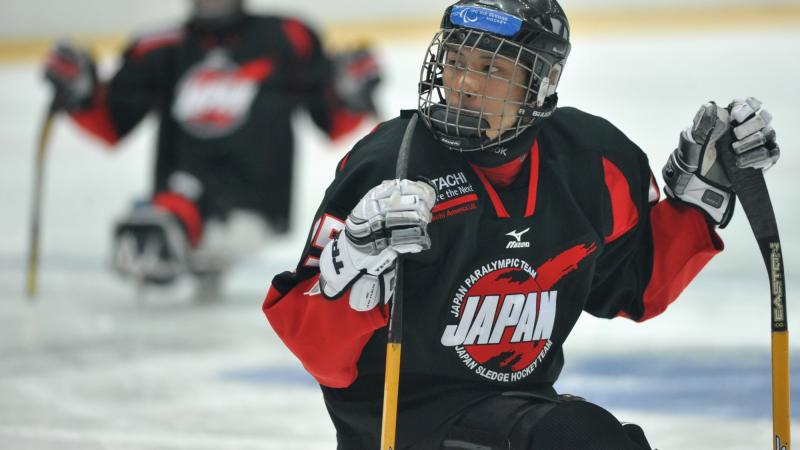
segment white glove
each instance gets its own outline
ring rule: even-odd
[[[780,157],[780,150],[776,142],[776,134],[771,125],[772,116],[766,109],[762,108],[762,103],[756,99],[751,97],[745,100],[734,100],[729,106],[731,114],[733,129],[736,141],[731,145],[737,156],[736,163],[738,168],[750,168],[766,170],[773,166]]]
[[[736,100],[726,108],[722,108],[711,102],[704,104],[697,113],[692,124],[681,133],[678,147],[671,155],[663,170],[666,195],[701,209],[714,224],[724,227],[730,222],[735,202],[735,197],[730,181],[717,152],[722,151],[735,152],[737,167],[764,169],[772,166],[779,157],[779,150],[775,142],[775,133],[769,125],[772,116],[761,107],[761,103],[752,97],[744,101]],[[735,138],[732,143],[724,138],[730,131],[732,125]]]
[[[393,293],[394,270],[397,254],[416,253],[429,249],[431,244],[426,228],[432,217],[431,210],[435,202],[436,195],[433,187],[426,182],[405,180],[386,180],[368,192],[360,201],[347,218],[345,230],[325,247],[320,258],[320,290],[326,298],[337,298],[350,287],[350,305],[354,310],[363,311],[372,309],[381,301],[388,301]]]

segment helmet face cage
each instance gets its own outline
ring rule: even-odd
[[[553,59],[517,43],[491,33],[467,28],[443,28],[434,37],[428,49],[421,71],[418,109],[427,126],[448,146],[459,151],[474,151],[483,150],[514,139],[532,125],[538,115],[530,110],[542,107],[546,98],[554,93],[560,73],[560,64]],[[511,75],[500,76],[494,72],[501,60],[513,66]],[[460,60],[463,55],[477,55],[483,58],[477,69]],[[472,101],[471,108],[464,104],[464,99],[469,96],[480,98]],[[469,76],[471,86],[465,86]]]

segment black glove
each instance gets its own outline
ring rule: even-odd
[[[67,41],[57,42],[47,57],[45,64],[45,78],[55,87],[55,98],[56,106],[70,111],[85,108],[89,106],[94,95],[98,81],[95,64],[89,52]]]
[[[376,110],[373,97],[375,89],[381,81],[381,72],[380,67],[372,52],[368,48],[363,47],[353,51],[342,52],[334,56],[333,60],[334,70],[334,85],[339,98],[346,107],[354,112],[375,114]]]

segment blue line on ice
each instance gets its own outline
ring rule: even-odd
[[[738,358],[727,353],[710,360],[648,356],[585,358],[568,361],[565,374],[556,386],[560,392],[577,394],[612,410],[631,409],[659,413],[694,414],[710,416],[765,419],[771,417],[771,376],[768,356]],[[219,375],[225,381],[284,386],[316,387],[316,382],[301,368],[285,366],[267,367],[226,371]],[[800,379],[795,375],[792,385],[792,410],[800,412]],[[792,373],[800,374],[800,364],[795,360],[792,365]]]

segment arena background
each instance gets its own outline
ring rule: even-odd
[[[77,0],[62,2],[0,0],[0,405],[0,449],[334,449],[333,434],[317,387],[273,334],[259,308],[273,274],[294,267],[315,210],[337,161],[359,137],[331,146],[302,114],[296,118],[299,148],[293,232],[242,263],[232,272],[223,302],[197,305],[187,284],[142,295],[106,270],[110,225],[136,199],[146,195],[156,121],[149,119],[111,153],[63,119],[55,123],[47,166],[40,296],[32,302],[22,292],[32,184],[34,139],[49,93],[41,77],[41,59],[53,39],[67,35],[97,50],[104,75],[113,71],[120,46],[136,32],[163,28],[183,17],[186,1]],[[798,416],[800,305],[793,299],[800,286],[800,218],[797,174],[800,170],[800,130],[797,126],[800,101],[800,1],[613,1],[563,0],[573,27],[573,48],[560,89],[561,102],[610,119],[646,151],[656,175],[701,102],[753,95],[762,99],[773,114],[784,157],[767,175],[782,235],[787,276],[793,377],[793,408]],[[560,391],[582,395],[611,409],[621,419],[641,423],[657,449],[756,449],[770,446],[769,298],[767,277],[745,218],[739,210],[730,227],[720,233],[728,246],[664,315],[643,324],[583,317],[569,340]],[[421,56],[447,2],[418,0],[361,2],[351,1],[251,1],[256,10],[294,14],[315,24],[333,49],[370,41],[375,47],[387,73],[377,98],[382,115],[391,117],[401,108],[413,108]],[[796,419],[792,433],[800,440]],[[361,136],[375,124],[364,124]]]

